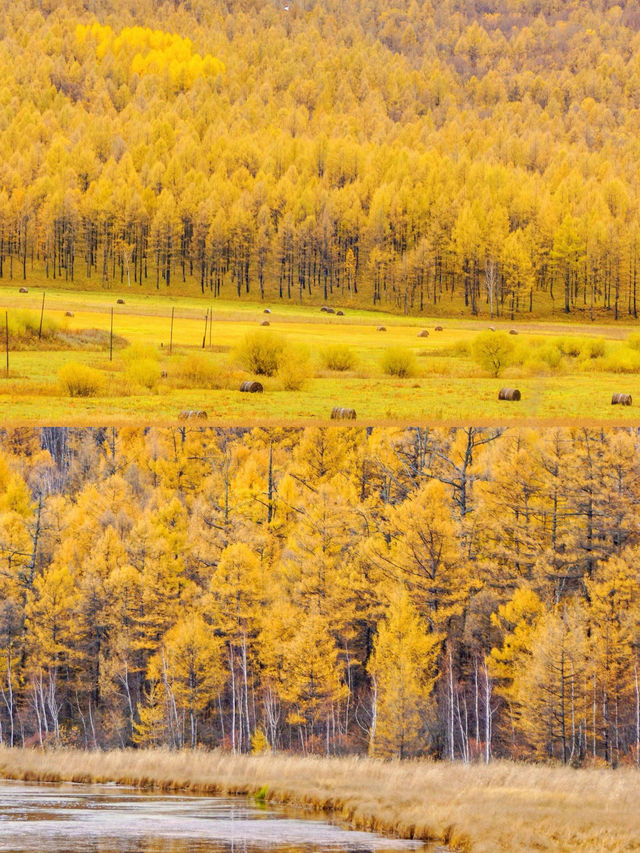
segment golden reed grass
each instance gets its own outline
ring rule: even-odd
[[[457,851],[521,853],[525,851],[607,851],[616,852],[640,850],[640,775],[633,769],[575,769],[497,762],[488,766],[425,762],[387,762],[354,758],[331,759],[283,755],[235,756],[220,752],[119,751],[107,752],[86,752],[71,750],[41,751],[0,748],[0,778],[18,780],[99,783],[108,781],[156,790],[253,795],[266,785],[268,801],[304,806],[325,812],[332,820],[359,829],[372,830],[399,837],[438,841]]]

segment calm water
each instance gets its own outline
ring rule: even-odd
[[[373,834],[343,830],[320,820],[308,819],[274,807],[263,808],[242,799],[197,796],[144,794],[133,790],[114,786],[52,785],[33,785],[0,782],[0,851],[15,853],[128,853],[232,853],[279,853],[320,853],[325,850],[334,853],[389,851],[407,853],[421,846],[415,843],[387,839]]]

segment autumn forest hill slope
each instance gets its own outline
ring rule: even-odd
[[[1,4],[0,271],[3,277],[45,277],[113,286],[123,283],[306,301],[342,299],[404,311],[425,310],[447,304],[468,312],[582,312],[637,317],[640,16],[634,3],[521,2],[373,4],[183,3],[23,3]]]

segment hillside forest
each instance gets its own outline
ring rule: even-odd
[[[410,312],[608,317],[637,318],[640,229],[640,10],[632,0],[404,0],[392,4],[378,0],[266,0],[165,2],[110,0],[1,0],[0,29],[0,277],[6,281],[154,290],[253,299],[351,304]]]
[[[614,765],[640,762],[640,583],[639,566],[640,435],[637,430],[475,428],[218,430],[186,428],[4,430],[0,435],[0,741],[15,745],[219,747],[236,752],[287,750],[304,753],[421,756],[487,762],[496,757]]]

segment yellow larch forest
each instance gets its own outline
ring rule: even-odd
[[[183,428],[2,430],[0,446],[0,742],[15,745],[221,747],[235,752],[291,750],[303,753],[429,756],[476,762],[505,757],[616,765],[639,763],[640,535],[637,506],[640,495],[640,437],[637,430],[533,429],[211,429]]]
[[[213,294],[241,298],[379,306],[399,311],[520,316],[559,314],[611,319],[638,317],[639,197],[640,13],[632,0],[419,0],[317,3],[305,0],[163,2],[4,0],[0,4],[0,279],[26,282]]]

